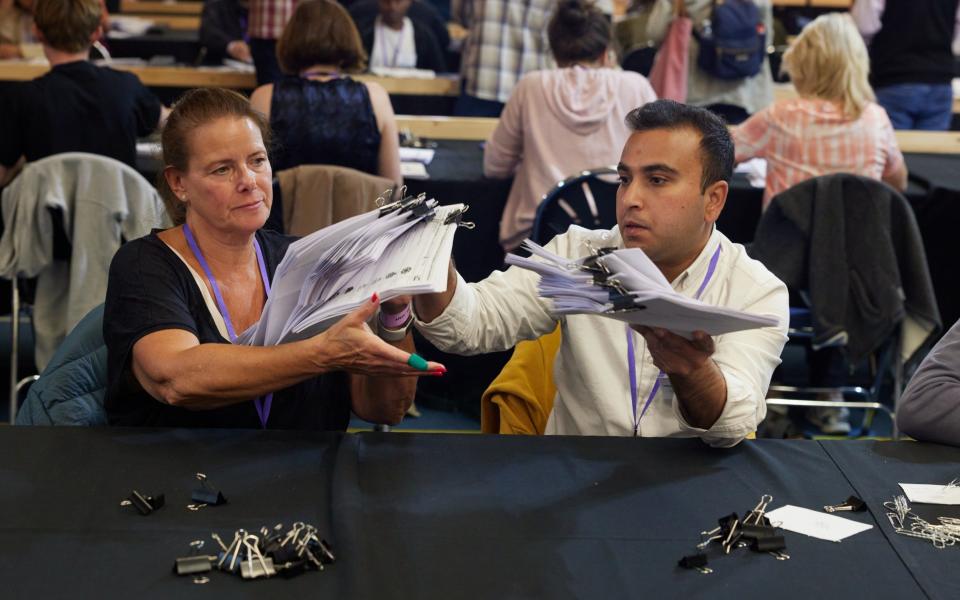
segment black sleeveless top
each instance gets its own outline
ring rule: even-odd
[[[367,88],[364,84],[345,77],[324,81],[319,81],[288,75],[275,83],[272,95],[270,123],[275,136],[275,147],[272,165],[275,172],[305,164],[323,164],[347,167],[378,175],[378,158],[381,138]]]

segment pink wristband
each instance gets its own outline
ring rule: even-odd
[[[410,305],[408,303],[400,313],[391,315],[386,313],[381,309],[379,319],[383,327],[387,329],[398,329],[406,324],[411,315]]]

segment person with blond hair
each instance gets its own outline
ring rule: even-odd
[[[0,95],[0,186],[22,159],[33,161],[63,152],[87,152],[113,158],[135,167],[137,137],[147,135],[156,129],[164,113],[161,103],[133,74],[94,65],[87,60],[91,45],[102,33],[103,9],[100,0],[37,0],[34,4],[34,34],[42,42],[44,53],[51,67],[50,71],[31,81],[13,84]]]
[[[273,167],[278,171],[306,164],[327,164],[351,168],[401,183],[398,130],[390,99],[384,88],[376,82],[358,82],[348,75],[364,71],[367,57],[357,28],[344,8],[332,0],[304,0],[298,4],[277,45],[277,56],[285,77],[256,89],[251,96],[252,106],[267,116],[278,141],[273,157]]]
[[[831,173],[852,173],[881,180],[902,191],[907,185],[907,170],[889,118],[883,108],[878,104],[868,80],[869,60],[866,48],[851,18],[847,14],[833,13],[818,17],[804,29],[783,57],[783,68],[791,79],[800,97],[781,100],[762,110],[733,130],[737,163],[759,156],[767,160],[767,178],[763,201],[764,209],[775,195],[807,179]]]
[[[877,102],[868,80],[869,60],[865,45],[849,15],[834,13],[818,17],[804,29],[783,57],[783,67],[793,82],[800,97],[779,101],[761,111],[733,130],[737,163],[756,157],[766,158],[767,174],[763,203],[765,210],[774,196],[810,178],[833,173],[851,173],[881,180],[902,191],[907,186],[907,170],[889,118]],[[841,385],[845,379],[843,356],[835,349],[827,348],[809,354],[810,380],[819,387]],[[848,409],[819,407],[806,411],[806,419],[828,434],[847,434],[850,430]],[[843,399],[842,394],[823,393],[818,399],[835,401]]]

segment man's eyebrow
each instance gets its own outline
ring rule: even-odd
[[[646,174],[661,173],[665,173],[673,175],[679,175],[679,171],[672,167],[668,165],[660,163],[655,164],[643,166],[641,170]]]

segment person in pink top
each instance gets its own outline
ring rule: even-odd
[[[657,98],[647,80],[640,74],[613,69],[609,56],[612,29],[609,20],[593,3],[582,0],[562,0],[548,24],[548,37],[558,68],[527,73],[518,83],[508,101],[495,130],[486,144],[484,155],[484,174],[488,177],[514,177],[500,225],[500,242],[507,251],[514,249],[529,235],[540,200],[557,182],[581,170],[617,164],[620,150],[631,133],[623,119],[628,112]]]
[[[764,209],[775,195],[807,179],[826,174],[844,172],[879,179],[902,191],[907,185],[907,170],[888,115],[877,102],[868,81],[869,57],[862,39],[848,13],[832,13],[819,17],[807,25],[783,57],[783,68],[791,79],[800,97],[779,101],[755,114],[733,130],[737,163],[759,156],[767,160],[767,177],[763,203]]]

